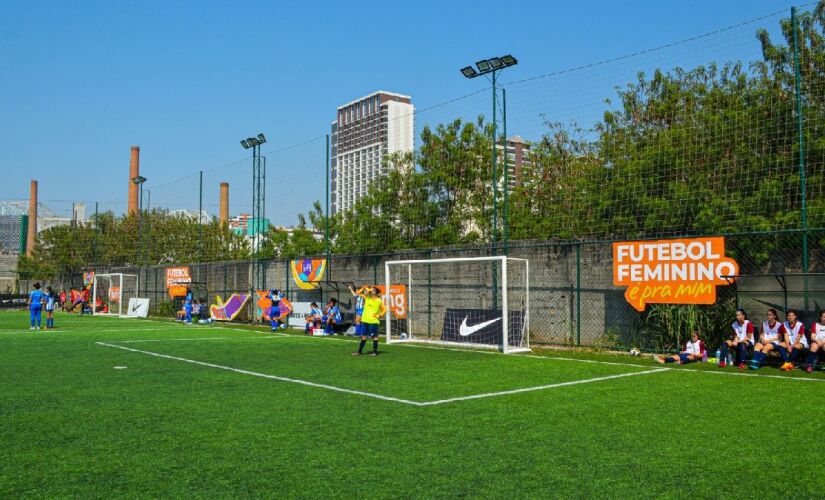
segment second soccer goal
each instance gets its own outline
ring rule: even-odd
[[[388,313],[385,319],[387,343],[406,342],[424,342],[472,347],[498,348],[504,353],[529,351],[529,262],[524,259],[497,256],[437,259],[390,261],[385,263],[385,290],[394,290],[396,294],[403,294],[404,316]],[[398,302],[399,297],[389,297]]]

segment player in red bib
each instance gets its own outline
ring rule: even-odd
[[[739,369],[744,369],[749,350],[754,344],[754,330],[753,325],[747,318],[746,312],[741,308],[736,310],[736,319],[731,325],[733,330],[730,339],[724,341],[720,347],[721,357],[719,361],[719,367],[725,367],[729,349],[735,349],[735,363]]]
[[[784,343],[786,331],[784,325],[778,321],[778,314],[775,309],[771,308],[767,310],[767,320],[762,323],[760,338],[754,349],[754,354],[748,366],[752,369],[759,369],[770,352],[775,350],[780,352],[786,352],[787,347]]]
[[[794,363],[798,356],[808,348],[808,341],[805,332],[805,328],[803,324],[798,321],[798,315],[796,311],[791,309],[786,312],[786,320],[783,324],[786,331],[785,338],[785,344],[788,350],[788,358],[783,360],[785,361],[781,368],[784,371],[790,371],[794,369]]]
[[[654,358],[657,362],[661,364],[677,362],[680,364],[684,364],[697,361],[703,361],[706,357],[706,349],[698,331],[692,332],[691,339],[685,343],[683,351],[678,354],[666,357],[656,356]]]
[[[813,371],[817,363],[818,353],[821,351],[825,352],[825,310],[821,310],[819,316],[819,321],[812,324],[810,331],[810,348],[808,356],[806,372],[810,373]]]

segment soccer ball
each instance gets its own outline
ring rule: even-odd
[[[407,339],[407,334],[405,333],[401,333],[400,335],[400,339],[403,340]]]
[[[641,352],[636,348],[632,348],[629,352],[631,356],[637,357],[635,356],[640,356]]]

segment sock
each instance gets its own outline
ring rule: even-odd
[[[723,343],[720,347],[720,362],[727,362],[728,352],[728,347],[727,343]]]
[[[672,363],[676,361],[671,357],[668,357],[664,358],[665,363]]]
[[[373,340],[373,352],[377,352],[378,350],[378,340],[376,339],[377,340]]]
[[[761,364],[766,355],[762,351],[758,351],[754,353],[753,359],[757,364]]]
[[[807,362],[809,366],[815,366],[816,364],[817,353],[809,350]]]
[[[366,340],[361,340],[360,343],[358,351],[359,354],[363,352],[363,349],[366,343]]]
[[[273,329],[277,329],[277,322],[276,320],[271,320],[270,322],[272,330]]]
[[[739,360],[736,364],[740,364],[745,362],[747,357],[747,345],[745,344],[740,343],[738,347],[738,356]]]
[[[784,362],[788,362],[788,353],[787,349],[783,346],[778,346],[778,350],[783,361]]]
[[[800,351],[800,349],[795,349],[790,353],[789,360],[790,362],[794,362],[797,358]]]

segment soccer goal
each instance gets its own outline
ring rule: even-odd
[[[93,315],[105,315],[126,317],[129,299],[137,297],[137,275],[117,273],[110,274],[95,274],[93,283],[92,298],[90,305]]]
[[[392,289],[404,297],[392,296],[391,302],[403,302],[403,308],[396,303],[390,305],[385,321],[387,343],[408,342],[426,342],[446,345],[497,348],[506,353],[529,351],[529,262],[524,259],[497,256],[487,257],[389,261],[385,263],[385,290]],[[402,308],[404,315],[397,314]]]

